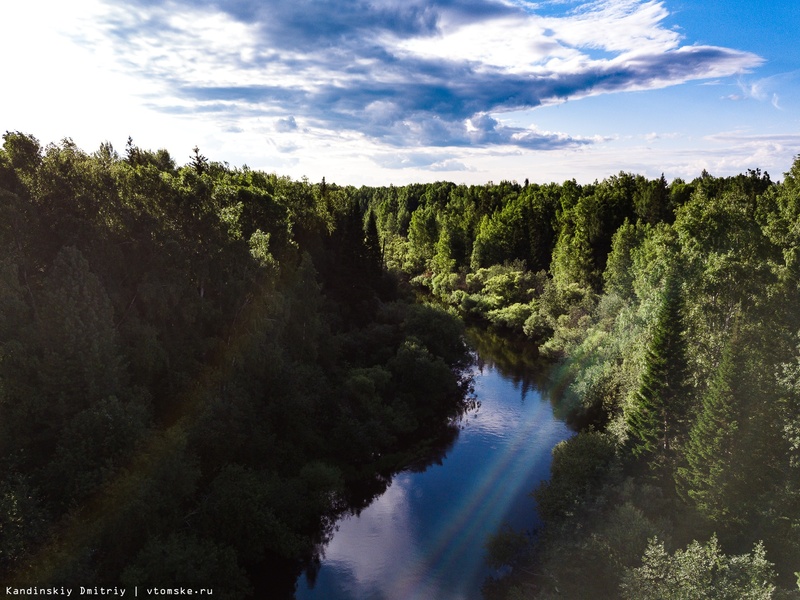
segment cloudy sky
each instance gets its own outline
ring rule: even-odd
[[[33,134],[46,143],[69,137],[89,152],[106,140],[122,151],[129,135],[143,149],[167,148],[180,165],[187,162],[195,144],[211,159],[298,177],[355,185],[396,184],[442,180],[471,183],[510,179],[543,182],[600,179],[623,170],[646,175],[691,178],[705,169],[718,176],[760,167],[779,180],[800,150],[800,47],[797,43],[800,4],[795,0],[748,1],[740,0],[346,0],[28,0],[0,4],[0,80],[0,131],[17,130]]]

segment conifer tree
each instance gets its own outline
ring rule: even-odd
[[[370,281],[370,283],[374,285],[380,280],[383,267],[383,254],[377,226],[376,216],[374,211],[370,211],[366,223],[364,235],[364,263],[363,267],[365,275]]]
[[[626,416],[631,438],[633,454],[638,457],[658,453],[663,457],[671,453],[675,438],[680,432],[687,412],[686,357],[685,343],[683,335],[683,304],[677,279],[671,274],[667,280],[661,305],[657,316],[652,339],[647,351],[646,364],[634,404],[629,410]]]
[[[702,408],[690,432],[683,454],[686,464],[678,469],[677,480],[679,490],[694,501],[700,511],[717,521],[725,520],[728,512],[726,498],[734,476],[733,453],[736,445],[742,417],[742,402],[739,385],[742,366],[738,354],[740,339],[737,326],[725,349],[714,379],[702,400]]]
[[[317,280],[317,273],[311,257],[308,253],[304,253],[295,275],[295,279],[287,295],[287,313],[285,317],[285,329],[284,333],[287,347],[291,356],[297,359],[315,360],[319,349],[319,337],[323,327],[323,321],[320,313],[323,302],[321,287]]]

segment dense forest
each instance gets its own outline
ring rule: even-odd
[[[489,544],[489,562],[503,573],[483,586],[486,598],[800,598],[800,158],[778,184],[759,170],[723,179],[704,172],[690,182],[622,173],[592,184],[428,184],[368,189],[299,181],[208,160],[198,151],[180,168],[166,151],[144,151],[130,142],[121,156],[109,144],[88,155],[68,140],[44,148],[31,135],[5,133],[0,165],[0,568],[10,582],[59,584],[79,581],[215,583],[221,595],[239,597],[256,592],[266,564],[298,574],[328,534],[333,520],[366,480],[379,493],[390,473],[457,431],[455,422],[469,404],[468,354],[462,339],[461,321],[477,322],[503,336],[518,338],[557,367],[552,387],[579,433],[553,450],[552,478],[533,492],[543,525],[537,532],[502,531]]]
[[[68,140],[43,148],[33,136],[6,132],[0,158],[0,572],[5,583],[19,586],[96,585],[203,585],[225,598],[292,596],[295,578],[314,556],[340,511],[385,490],[389,474],[457,433],[456,420],[468,403],[467,353],[459,320],[442,310],[420,305],[383,269],[377,232],[352,193],[207,161],[197,149],[188,165],[178,167],[166,151],[148,152],[130,143],[121,157],[108,144],[88,155]]]

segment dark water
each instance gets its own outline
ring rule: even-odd
[[[552,446],[572,434],[563,421],[554,416],[553,406],[533,382],[537,378],[516,366],[501,367],[491,359],[491,347],[480,343],[479,363],[475,368],[475,391],[481,408],[465,417],[457,439],[440,464],[434,464],[422,472],[403,471],[395,475],[387,490],[358,515],[343,516],[326,550],[312,586],[307,575],[297,580],[297,599],[332,600],[452,600],[480,599],[480,586],[489,572],[484,563],[486,540],[506,523],[517,529],[529,529],[535,525],[535,505],[530,493],[549,473]]]

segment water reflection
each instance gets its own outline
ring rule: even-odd
[[[552,405],[537,392],[534,376],[502,369],[499,362],[485,359],[490,353],[478,348],[485,361],[475,370],[475,392],[482,406],[462,421],[460,435],[440,464],[434,464],[422,472],[405,471],[396,475],[385,492],[357,515],[345,517],[339,523],[311,582],[304,576],[298,582],[296,598],[408,600],[413,599],[472,600],[480,597],[480,586],[488,572],[484,564],[484,542],[506,522],[521,530],[534,522],[534,504],[528,492],[549,475],[551,446],[571,435],[564,423],[553,417]]]
[[[471,346],[477,350],[479,368],[488,365],[498,370],[502,376],[511,380],[520,387],[523,395],[532,390],[547,390],[547,396],[552,405],[556,418],[562,420],[573,418],[573,428],[577,430],[586,424],[574,419],[574,408],[565,401],[564,393],[571,378],[564,365],[553,364],[550,360],[540,357],[537,348],[525,340],[506,335],[501,335],[489,329],[474,327],[467,330],[467,336]]]

